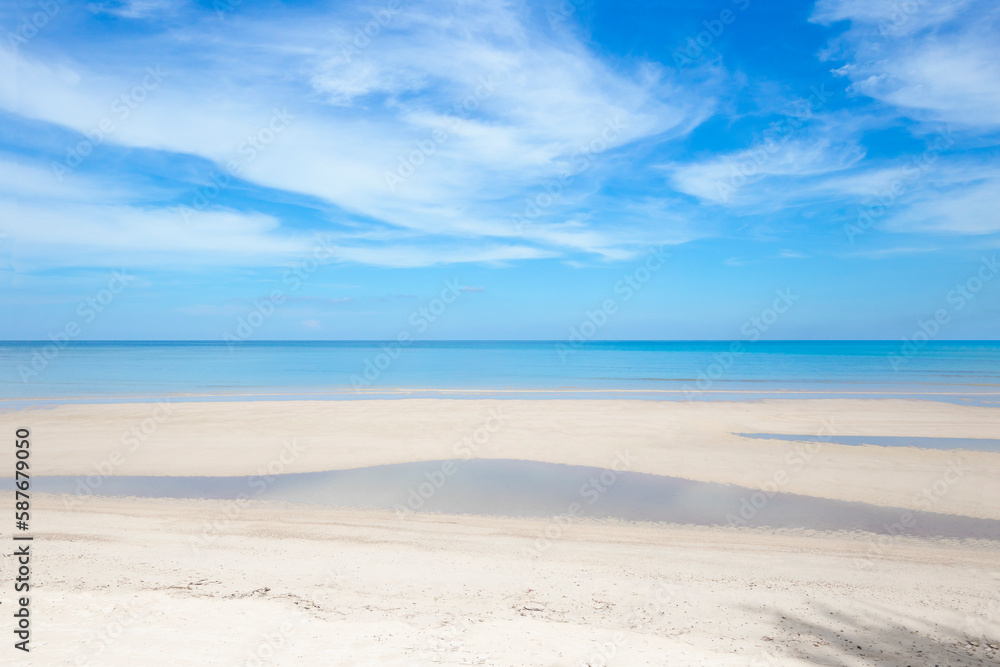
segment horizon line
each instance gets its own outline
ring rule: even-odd
[[[426,343],[457,343],[466,342],[489,343],[509,343],[513,342],[536,343],[563,343],[570,342],[576,345],[615,343],[726,343],[740,342],[750,345],[761,343],[870,343],[893,342],[914,342],[909,339],[899,338],[883,338],[861,339],[842,338],[832,339],[807,338],[799,339],[765,339],[751,340],[740,338],[670,339],[625,339],[571,340],[566,338],[554,339],[487,339],[463,338],[461,339],[437,339],[409,340],[405,346]],[[0,340],[0,344],[23,343],[54,343],[60,346],[97,343],[204,343],[224,345],[233,345],[233,342],[218,338],[208,339],[94,339],[59,341],[49,338],[44,339],[22,339]],[[240,341],[234,345],[246,345],[280,343],[400,343],[396,338],[373,338],[371,339],[269,339]],[[1000,343],[1000,339],[967,338],[969,339],[946,339],[921,341],[922,345],[941,343]]]

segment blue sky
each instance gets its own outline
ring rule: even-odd
[[[257,311],[253,339],[390,339],[454,280],[464,288],[421,338],[562,338],[610,297],[618,305],[595,339],[738,339],[746,322],[773,303],[777,290],[791,290],[798,300],[765,333],[764,338],[905,338],[942,308],[949,317],[938,338],[997,338],[1000,284],[986,268],[1000,247],[1000,7],[989,1],[647,2],[273,2],[132,0],[83,3],[5,2],[0,9],[0,339],[44,339],[76,323],[76,339],[221,339]],[[653,247],[670,256],[627,300],[614,288],[645,264]],[[959,309],[955,289],[974,287]],[[88,298],[102,303],[91,319]]]

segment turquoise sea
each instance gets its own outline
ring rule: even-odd
[[[937,341],[906,349],[901,341],[854,341],[664,342],[630,341],[571,343],[564,341],[422,341],[404,345],[366,341],[308,342],[65,342],[0,342],[0,400],[9,407],[39,400],[142,400],[150,397],[183,396],[190,400],[406,397],[420,396],[557,398],[574,396],[692,400],[731,400],[789,395],[818,396],[918,397],[986,405],[1000,404],[1000,341]]]

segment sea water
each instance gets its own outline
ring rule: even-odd
[[[367,341],[302,342],[36,342],[0,342],[0,399],[8,403],[36,399],[135,400],[165,396],[186,396],[190,400],[244,400],[256,398],[369,398],[377,396],[534,397],[632,397],[693,400],[762,398],[792,394],[804,397],[841,396],[916,397],[990,405],[1000,403],[1000,341],[934,341],[915,349],[897,341],[757,341],[658,342],[636,341],[594,342],[558,341],[416,341],[406,345]]]

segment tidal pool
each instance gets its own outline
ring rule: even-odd
[[[800,442],[821,442],[853,446],[868,445],[891,447],[915,447],[925,449],[1000,452],[1000,439],[962,438],[895,436],[805,435],[738,433],[741,437],[757,439],[767,439]]]
[[[56,476],[32,478],[33,492],[85,495],[217,499],[243,498],[348,507],[370,507],[421,512],[540,517],[559,515],[703,525],[740,525],[823,530],[858,530],[876,533],[1000,540],[1000,521],[924,512],[783,493],[769,495],[756,489],[647,474],[519,460],[474,459],[449,461],[431,461],[322,472],[240,477],[98,476]],[[2,488],[13,490],[13,480],[5,479]]]

